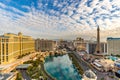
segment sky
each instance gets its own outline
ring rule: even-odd
[[[109,37],[120,37],[120,0],[0,0],[0,35],[2,35],[5,33],[13,33],[17,34],[18,32],[22,32],[24,36],[25,35],[28,35],[33,37],[34,38],[54,39],[64,39],[69,40],[74,39],[77,37],[81,37],[89,40],[96,39],[96,30],[99,25],[100,29],[101,41],[106,41],[106,38]]]

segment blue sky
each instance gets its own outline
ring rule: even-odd
[[[80,36],[87,39],[90,39],[96,36],[96,29],[99,24],[101,31],[101,40],[103,40],[105,41],[108,36],[115,37],[120,37],[120,21],[120,0],[0,0],[0,34],[9,33],[7,32],[16,33],[21,32],[26,35],[29,35],[35,38],[55,39],[62,39],[60,38],[69,39],[75,39],[75,37],[80,37]]]

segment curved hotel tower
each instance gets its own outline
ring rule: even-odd
[[[0,36],[0,64],[7,64],[13,62],[18,59],[18,57],[27,53],[34,52],[35,50],[34,46],[35,48],[35,42],[33,38],[29,36],[25,36],[21,34],[23,33],[19,32],[18,34],[9,33],[5,33],[5,34]]]

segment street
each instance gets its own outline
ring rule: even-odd
[[[31,79],[27,73],[26,70],[19,70],[22,75],[23,79],[26,80],[31,80]]]
[[[101,72],[96,69],[90,65],[90,63],[83,60],[79,54],[75,52],[73,52],[74,55],[78,61],[80,66],[82,67],[85,72],[86,70],[90,69],[94,72],[95,72],[97,76],[97,80],[101,80],[101,78],[105,78],[105,80],[117,80],[119,79],[115,79],[111,78],[108,76],[109,72]],[[113,75],[115,76],[114,73]]]

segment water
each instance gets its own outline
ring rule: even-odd
[[[113,56],[108,56],[108,58],[114,61],[118,60],[118,58]]]
[[[71,60],[70,60],[68,55],[66,53],[66,55],[54,57],[47,57],[45,61],[44,68],[45,66],[45,69],[50,75],[58,80],[82,80],[81,77],[81,76],[78,72],[75,66],[73,65]]]

